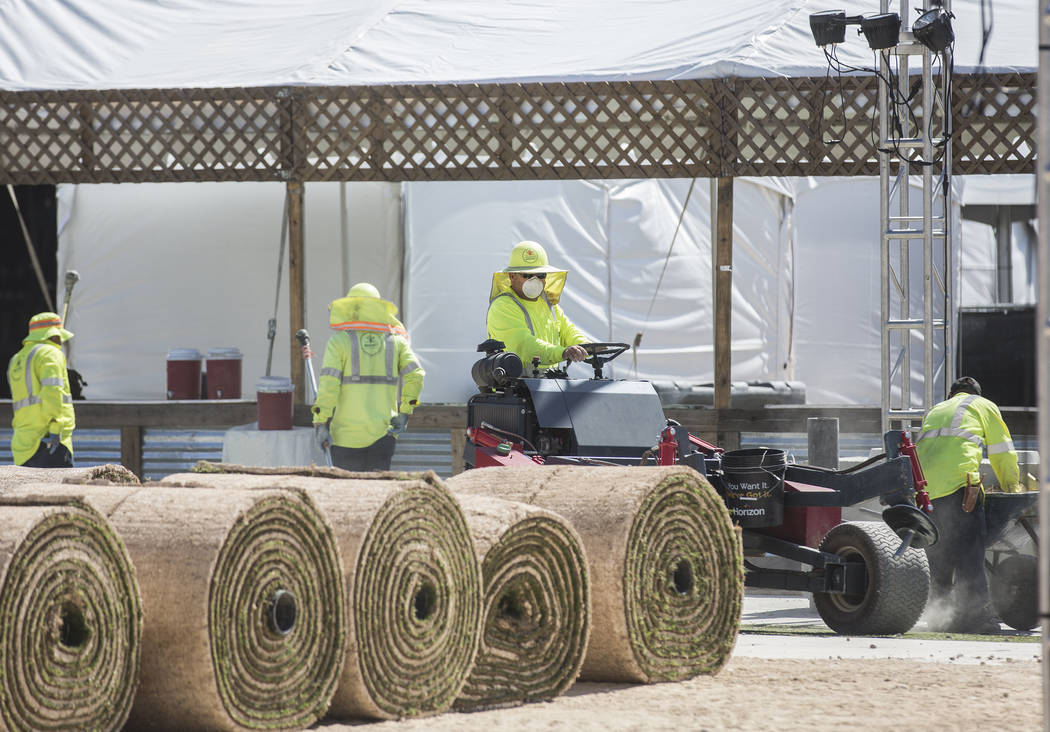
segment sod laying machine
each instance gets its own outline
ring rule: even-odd
[[[529,370],[498,341],[488,340],[477,348],[486,355],[474,364],[471,374],[480,391],[469,399],[465,463],[468,468],[538,465],[688,465],[704,476],[722,497],[734,522],[741,528],[745,555],[745,586],[811,592],[819,615],[830,628],[842,634],[893,634],[907,632],[922,615],[930,588],[929,567],[923,548],[937,540],[920,466],[908,434],[893,430],[884,434],[885,453],[845,471],[787,463],[783,450],[756,448],[726,451],[695,436],[664,415],[659,397],[650,382],[604,378],[603,367],[631,347],[623,343],[584,343],[593,378],[571,380],[562,369],[549,369],[541,375],[535,365]],[[882,521],[842,522],[842,509],[877,497],[884,506]],[[759,567],[759,557],[782,557],[809,569]]]

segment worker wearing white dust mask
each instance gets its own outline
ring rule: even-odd
[[[389,470],[396,445],[396,437],[405,430],[408,418],[418,403],[425,374],[410,346],[406,330],[396,316],[397,306],[380,298],[379,291],[370,283],[357,283],[344,297],[330,303],[330,327],[337,331],[327,342],[318,382],[318,392],[312,411],[316,438],[322,449],[330,449],[333,466],[355,471]]]
[[[68,378],[66,360],[61,344],[73,337],[73,333],[63,328],[60,316],[51,312],[44,312],[30,318],[28,335],[23,341],[23,347],[9,362],[7,376],[12,395],[13,421],[11,448],[14,463],[27,467],[54,468],[73,467],[72,435],[75,428],[75,418]]]
[[[561,361],[578,362],[589,356],[579,344],[591,342],[567,317],[558,304],[565,284],[567,272],[550,266],[545,250],[537,242],[523,241],[516,245],[511,252],[509,265],[502,271],[494,273],[487,316],[488,337],[504,342],[507,350],[520,356],[528,375],[533,375],[534,359],[538,359],[538,370],[554,367]]]

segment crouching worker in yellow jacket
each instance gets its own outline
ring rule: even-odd
[[[73,337],[73,333],[63,328],[59,315],[46,311],[30,318],[28,335],[23,341],[23,348],[10,359],[7,376],[12,395],[13,421],[11,447],[14,463],[28,467],[54,468],[59,467],[73,467],[72,435],[75,428],[75,418],[68,378],[66,360],[61,344]]]
[[[379,291],[370,283],[358,283],[351,288],[346,297],[333,301],[330,306],[330,327],[337,331],[327,342],[319,378],[317,397],[312,411],[316,439],[322,449],[330,448],[333,466],[355,471],[389,470],[396,443],[396,438],[406,427],[408,417],[417,405],[423,387],[424,373],[410,347],[406,330],[396,317],[397,309],[394,304],[380,298]]]

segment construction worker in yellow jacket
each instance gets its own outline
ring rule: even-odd
[[[333,301],[330,306],[330,327],[337,331],[327,342],[318,382],[318,392],[312,412],[316,438],[322,449],[330,449],[333,466],[356,471],[389,470],[397,437],[406,427],[408,418],[418,403],[425,374],[410,347],[407,333],[402,323],[396,318],[397,308],[393,303],[381,299],[379,291],[370,283],[358,283],[351,288],[346,297]]]
[[[931,571],[930,618],[936,628],[958,632],[991,633],[1000,629],[990,602],[984,559],[986,536],[983,487],[979,472],[984,449],[1003,490],[1009,492],[1021,492],[1017,455],[1008,429],[996,404],[982,396],[980,384],[971,377],[961,377],[952,384],[948,399],[933,406],[924,418],[917,442],[918,457],[928,483],[927,488],[934,509],[931,515],[940,535],[937,543],[926,549]]]
[[[493,275],[487,319],[488,337],[504,342],[507,350],[521,357],[526,376],[532,376],[535,368],[542,370],[556,366],[560,361],[573,362],[581,361],[589,356],[579,344],[591,341],[566,316],[558,304],[565,284],[567,272],[550,266],[545,250],[536,242],[522,241],[512,249],[508,267]]]
[[[61,344],[73,337],[73,333],[63,328],[60,316],[51,312],[43,312],[30,318],[28,334],[23,341],[23,348],[10,359],[7,376],[12,396],[13,418],[13,431],[11,446],[14,463],[28,467],[73,467],[72,435],[75,428],[75,418],[68,378],[66,360]]]

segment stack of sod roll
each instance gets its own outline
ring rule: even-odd
[[[309,726],[326,713],[346,654],[342,574],[332,530],[309,496],[297,491],[205,490],[157,486],[63,485],[26,484],[10,491],[34,500],[78,491],[83,501],[102,513],[125,544],[140,584],[144,616],[139,684],[127,723],[133,729],[291,729]]]
[[[465,495],[460,498],[482,567],[483,589],[483,623],[479,656],[455,707],[458,711],[489,708],[550,699],[565,692],[575,682],[586,651],[590,620],[590,589],[582,540],[565,519],[549,511],[529,505],[482,496]]]
[[[12,465],[0,467],[0,496],[9,488],[17,487],[27,483],[63,483],[84,484],[96,481],[105,481],[119,483],[139,483],[138,477],[122,465],[112,464],[81,468],[56,468],[52,469],[30,468]]]
[[[119,730],[129,716],[139,668],[143,615],[138,585],[127,551],[101,514],[73,498],[57,496],[50,500],[0,499],[0,720],[3,728],[28,730],[65,729]]]
[[[323,473],[344,478],[313,477],[272,469],[238,474],[198,473],[171,475],[164,483],[201,486],[220,490],[278,488],[308,491],[334,527],[346,586],[347,656],[329,715],[335,718],[395,718],[433,714],[447,710],[457,698],[475,661],[479,639],[481,596],[480,569],[461,509],[435,474],[353,474],[337,471]],[[235,466],[213,465],[206,470],[246,470]]]
[[[720,497],[701,475],[686,467],[622,467],[532,466],[488,468],[467,471],[446,482],[453,494],[492,496],[539,506],[565,517],[582,538],[592,587],[591,635],[580,678],[595,680],[639,682],[673,681],[716,672],[727,662],[737,637],[743,594],[743,559],[740,538]]]

